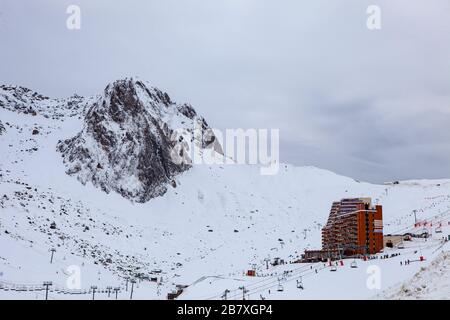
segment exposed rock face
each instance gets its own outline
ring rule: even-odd
[[[123,79],[108,85],[99,99],[92,104],[85,117],[84,127],[81,132],[71,139],[59,142],[57,148],[62,154],[69,175],[75,176],[84,184],[91,182],[107,193],[114,191],[131,200],[139,202],[145,202],[166,192],[168,183],[175,185],[172,180],[174,176],[190,168],[190,163],[180,163],[174,160],[171,153],[175,144],[183,139],[183,135],[178,135],[174,129],[181,129],[191,132],[196,124],[200,124],[204,134],[198,143],[204,148],[213,145],[214,137],[203,118],[199,117],[191,106],[186,104],[178,105],[172,102],[168,94],[133,79]]]
[[[190,119],[195,119],[193,118],[197,116],[197,114],[193,107],[189,104],[183,104],[178,107],[179,112],[185,116],[186,117]]]

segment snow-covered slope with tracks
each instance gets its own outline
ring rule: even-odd
[[[127,170],[133,167],[123,159],[123,166],[114,167],[115,161],[103,158],[110,154],[100,150],[97,143],[83,145],[82,140],[89,136],[89,117],[105,100],[105,95],[79,99],[69,107],[68,101],[37,98],[26,89],[24,97],[10,87],[1,87],[0,120],[5,129],[0,136],[0,285],[0,298],[42,298],[42,291],[16,291],[10,289],[24,285],[42,285],[42,281],[53,281],[55,291],[50,294],[51,298],[89,298],[89,288],[93,285],[103,288],[110,286],[120,288],[119,298],[129,298],[129,291],[125,291],[127,277],[140,279],[135,288],[135,298],[162,299],[178,285],[193,285],[187,298],[201,296],[194,288],[209,276],[231,279],[242,278],[243,271],[255,264],[262,269],[265,265],[264,259],[278,257],[291,261],[297,260],[304,248],[320,248],[320,230],[327,218],[332,201],[345,197],[370,197],[384,206],[385,233],[394,232],[410,227],[414,219],[412,211],[417,210],[418,218],[425,219],[450,210],[450,180],[410,181],[397,184],[376,185],[361,182],[313,167],[300,167],[281,165],[278,175],[262,176],[257,166],[237,165],[194,165],[169,177],[174,183],[164,182],[165,194],[140,197],[124,197],[119,188],[112,187],[120,180],[96,176],[113,192],[105,193],[88,170],[108,168],[117,176],[124,169],[123,179],[129,179]],[[166,110],[162,101],[150,112],[159,112],[157,118],[173,129],[182,126],[190,127],[198,116],[190,106],[168,103]],[[81,166],[83,184],[66,173],[68,166],[77,165],[76,157],[70,160],[71,153],[56,149],[59,142],[75,138],[73,151],[84,146],[95,159],[95,166]],[[74,291],[66,286],[74,265],[81,271],[81,291]],[[140,127],[132,127],[132,123],[117,121],[123,125],[113,133],[116,137],[126,135],[128,130],[134,134],[139,133]],[[137,94],[141,102],[151,96],[143,90]],[[119,154],[132,156],[134,151],[116,149]],[[207,285],[201,292],[206,295],[216,293]],[[142,140],[132,137],[136,148]],[[108,116],[108,107],[98,116]],[[50,265],[51,248],[56,250]],[[64,165],[60,151],[66,155]],[[106,294],[99,294],[99,298],[107,298]]]

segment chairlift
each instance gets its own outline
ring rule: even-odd
[[[337,271],[337,268],[334,264],[332,267],[331,265],[330,271],[333,272]]]
[[[396,247],[399,249],[404,249],[405,248],[403,243],[401,243]]]
[[[279,292],[283,292],[284,290],[284,289],[283,285],[279,284],[277,290]]]
[[[302,279],[298,280],[297,281],[297,287],[298,289],[302,289],[303,290],[304,289],[302,281]]]
[[[356,261],[353,261],[351,264],[351,268],[358,268]]]

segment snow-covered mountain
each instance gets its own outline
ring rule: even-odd
[[[262,176],[257,166],[243,165],[212,165],[174,162],[169,152],[174,142],[190,138],[203,150],[222,151],[206,122],[189,104],[179,104],[172,101],[169,95],[143,81],[132,79],[122,79],[109,84],[101,95],[84,98],[76,95],[67,99],[51,99],[25,88],[10,86],[0,86],[0,122],[4,128],[0,137],[0,284],[0,297],[10,298],[25,297],[42,299],[42,291],[17,292],[9,289],[42,285],[43,280],[54,282],[51,298],[85,297],[91,285],[120,287],[119,298],[128,298],[126,277],[139,279],[134,292],[136,298],[162,299],[178,285],[190,285],[185,291],[185,298],[213,297],[217,290],[210,278],[227,279],[226,286],[244,281],[243,271],[254,266],[258,270],[265,270],[265,259],[281,258],[291,262],[296,260],[305,248],[320,248],[320,230],[326,221],[332,201],[347,197],[369,197],[383,205],[385,232],[395,232],[407,229],[414,222],[414,209],[419,219],[431,218],[450,211],[450,180],[428,181],[407,181],[396,184],[377,185],[361,182],[313,167],[280,166],[278,175]],[[80,269],[81,290],[75,291],[66,286],[74,266]],[[384,290],[402,279],[393,277],[385,285]],[[201,136],[189,134],[198,124],[201,129]],[[76,293],[81,295],[62,295],[57,292]],[[56,250],[51,264],[51,248]]]
[[[176,134],[182,129],[192,133],[198,122],[203,131],[198,142],[204,148],[211,147],[215,137],[207,134],[208,127],[205,120],[197,115],[194,109],[188,104],[177,104],[172,101],[168,94],[156,88],[145,85],[141,80],[125,79],[109,84],[102,95],[90,105],[84,120],[83,129],[77,135],[58,144],[58,149],[62,154],[68,168],[66,172],[77,177],[83,184],[91,182],[106,192],[115,191],[127,198],[142,202],[165,193],[169,182],[176,183],[173,179],[176,175],[190,168],[190,164],[185,162],[175,162],[172,155],[175,145],[185,136]]]
[[[88,105],[94,97],[84,98],[76,94],[66,99],[53,99],[40,94],[27,88],[19,86],[12,86],[0,85],[0,107],[8,110],[27,115],[37,116],[38,115],[56,120],[61,120],[68,117],[72,117],[81,116],[85,111]]]

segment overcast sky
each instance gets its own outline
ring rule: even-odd
[[[70,0],[0,0],[0,83],[23,85],[49,96],[62,97],[74,94],[89,95],[100,93],[108,82],[127,76],[137,76],[166,91],[178,102],[190,102],[213,128],[280,128],[282,161],[299,165],[313,165],[358,179],[376,182],[418,178],[450,178],[450,0],[413,1],[409,0],[291,0],[122,0]],[[73,3],[81,8],[81,30],[69,30],[66,26],[66,7]],[[381,30],[368,30],[366,9],[373,3],[381,8]]]

